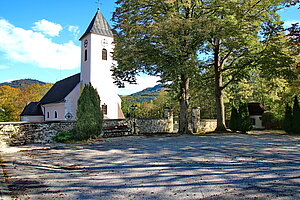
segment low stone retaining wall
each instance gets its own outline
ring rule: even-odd
[[[0,146],[7,146],[5,145],[14,146],[36,143],[48,143],[52,142],[52,137],[56,136],[60,130],[71,130],[75,126],[75,122],[43,122],[33,123],[19,122],[14,123],[0,123]]]
[[[155,133],[172,133],[173,131],[173,121],[168,119],[160,119],[152,118],[154,119],[148,118],[143,118],[141,119],[136,119],[136,132],[144,134]]]
[[[7,123],[0,123],[0,146],[14,146],[37,143],[52,143],[52,138],[58,134],[60,130],[70,130],[74,128],[76,122],[39,122],[35,123],[29,122],[11,122]],[[124,132],[117,132],[105,133],[102,137],[112,137],[128,135],[152,133],[169,133],[176,132],[175,128],[174,130],[173,118],[165,118],[161,119],[141,119],[119,120],[104,120],[104,127],[108,127],[127,126],[130,131]],[[213,131],[216,127],[216,120],[200,120],[197,124],[197,132],[208,131]]]

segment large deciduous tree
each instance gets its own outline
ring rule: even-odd
[[[201,17],[205,11],[201,9],[200,2],[196,1],[186,1],[188,2],[155,0],[156,1],[144,0],[135,1],[129,0],[120,0],[116,2],[119,6],[116,10],[113,17],[116,33],[115,38],[116,42],[115,57],[118,62],[118,67],[114,68],[114,74],[119,84],[123,81],[135,82],[135,75],[140,72],[146,72],[152,75],[159,75],[163,82],[171,81],[174,87],[178,88],[180,104],[180,113],[179,132],[184,133],[189,133],[188,126],[189,91],[189,85],[191,76],[199,71],[197,54],[204,41],[203,38],[204,33],[202,29],[205,25],[203,18]]]
[[[173,88],[177,89],[180,102],[180,111],[179,132],[188,134],[188,112],[190,96],[189,91],[189,86],[195,75],[205,73],[213,68],[214,78],[217,121],[217,130],[222,131],[226,129],[223,96],[224,89],[232,82],[248,76],[248,68],[257,67],[267,73],[278,74],[292,62],[289,58],[288,52],[284,51],[284,38],[278,16],[275,12],[287,1],[281,0],[206,0],[202,1],[194,0],[117,0],[118,6],[113,16],[116,46],[114,55],[119,64],[112,69],[117,83],[122,86],[122,81],[135,82],[135,75],[141,72],[145,72],[151,75],[159,75],[163,82],[171,82]],[[279,65],[281,70],[275,70]]]

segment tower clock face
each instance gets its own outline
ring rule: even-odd
[[[104,46],[104,47],[108,45],[108,41],[106,39],[102,39],[101,42],[102,46]]]
[[[84,42],[84,47],[86,48],[88,46],[88,42],[87,38]]]

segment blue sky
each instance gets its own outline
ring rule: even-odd
[[[80,44],[78,39],[84,32],[97,10],[98,6],[95,0],[10,0],[1,2],[0,11],[0,83],[18,79],[30,78],[52,83],[74,74],[80,72]],[[126,85],[126,88],[119,90],[119,94],[125,95],[139,91],[144,88],[154,86],[158,78],[156,77],[142,76],[138,78],[139,85]],[[286,24],[300,22],[300,10],[294,7],[279,12]],[[101,11],[110,24],[112,24],[110,20],[115,8],[114,0],[101,0]]]

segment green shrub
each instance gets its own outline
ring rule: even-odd
[[[295,96],[294,101],[292,116],[292,132],[298,134],[300,134],[300,109],[298,100],[297,96]]]
[[[293,121],[292,108],[287,104],[286,103],[285,115],[283,123],[283,127],[284,129],[287,133],[291,133],[293,129]]]
[[[100,102],[100,98],[97,91],[93,88],[91,84],[87,85],[86,84],[78,101],[77,113],[76,114],[77,121],[76,126],[75,139],[80,140],[85,140],[90,138],[99,136],[100,135],[102,131],[103,121],[103,112],[101,111]]]
[[[252,126],[248,109],[248,106],[246,102],[244,102],[240,101],[238,111],[233,105],[232,109],[231,116],[229,124],[229,128],[234,132],[239,131],[243,133],[247,133],[246,132],[251,130],[252,128]]]
[[[293,105],[292,109],[287,103],[285,111],[285,115],[283,123],[283,127],[285,131],[285,132],[295,134],[300,134],[300,111],[299,104],[297,96],[295,96]]]
[[[239,118],[238,116],[239,121],[238,126],[238,130],[242,132],[242,133],[246,133],[248,131],[252,130],[252,126],[248,109],[248,106],[246,102],[240,102],[238,113]]]
[[[235,106],[232,106],[231,114],[230,118],[229,127],[232,131],[236,132],[238,129],[238,111]]]
[[[63,143],[71,141],[74,139],[74,132],[73,130],[67,131],[63,130],[58,132],[60,133],[57,136],[53,137],[53,140],[56,142]]]

